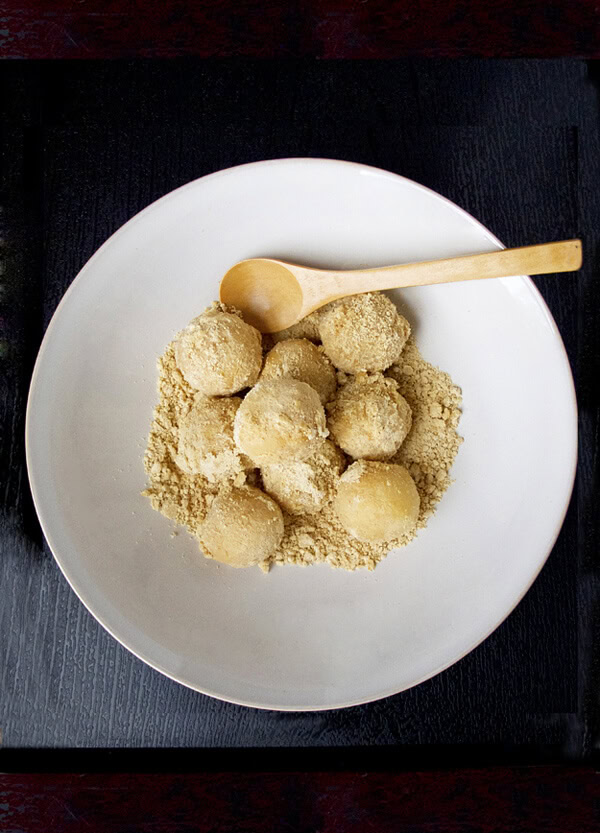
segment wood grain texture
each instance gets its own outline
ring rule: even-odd
[[[0,824],[13,833],[55,833],[100,830],[104,833],[172,833],[219,833],[276,831],[334,833],[415,833],[564,833],[569,830],[590,833],[600,830],[600,788],[598,775],[592,769],[555,767],[505,768],[457,772],[373,773],[314,772],[206,773],[194,776],[164,775],[0,775]]]
[[[342,297],[376,290],[383,291],[393,289],[460,281],[507,277],[524,274],[537,276],[579,270],[582,263],[582,249],[580,240],[569,240],[505,249],[501,251],[414,263],[392,264],[379,269],[335,271],[310,268],[271,258],[252,258],[237,263],[224,275],[219,287],[219,298],[222,303],[236,307],[243,315],[244,320],[263,333],[274,333],[294,325],[317,309]]]
[[[353,58],[396,58],[404,56],[448,57],[470,56],[497,57],[597,57],[600,53],[600,10],[595,0],[500,0],[492,4],[475,0],[301,0],[172,0],[166,3],[155,0],[91,0],[75,3],[64,0],[15,0],[0,9],[0,56],[15,58],[104,58],[214,56]]]
[[[253,747],[261,761],[285,758],[285,748],[336,747],[360,767],[365,747],[378,750],[386,764],[407,765],[420,747],[431,760],[455,760],[470,743],[492,756],[524,754],[525,748],[560,760],[590,755],[598,737],[598,517],[598,281],[598,113],[596,69],[579,62],[219,62],[0,64],[0,126],[4,255],[1,337],[4,349],[0,393],[0,497],[0,722],[4,746],[0,759],[5,770],[18,747],[146,747],[187,749],[151,759],[189,765],[199,759],[193,748]],[[275,714],[220,703],[179,686],[139,662],[101,629],[68,588],[42,541],[28,494],[23,452],[24,407],[32,363],[45,326],[76,273],[106,237],[149,202],[193,178],[243,161],[292,155],[327,156],[365,162],[405,174],[445,194],[482,220],[509,246],[582,235],[586,261],[581,274],[537,281],[558,323],[576,373],[581,413],[581,460],[575,494],[557,545],[535,585],[508,620],[480,647],[448,671],[413,690],[381,702],[327,714]]]

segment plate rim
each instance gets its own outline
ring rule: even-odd
[[[531,278],[525,275],[518,276],[544,314],[558,344],[561,358],[566,366],[570,409],[570,432],[568,438],[572,446],[571,463],[565,500],[553,529],[547,551],[524,588],[512,605],[499,620],[458,655],[407,685],[391,689],[376,695],[322,706],[267,704],[225,696],[186,680],[163,668],[160,663],[146,657],[142,651],[133,650],[104,620],[104,616],[95,612],[85,598],[86,593],[69,575],[58,554],[59,547],[52,540],[47,519],[41,507],[32,452],[32,442],[34,417],[32,404],[38,379],[50,341],[72,294],[78,290],[86,273],[109,245],[139,221],[184,190],[198,187],[199,183],[225,176],[246,168],[285,166],[302,164],[347,167],[401,181],[416,189],[436,197],[479,229],[495,248],[504,249],[504,244],[481,222],[456,203],[434,190],[400,174],[367,164],[323,157],[285,157],[254,161],[225,168],[196,178],[170,191],[153,201],[127,220],[102,243],[77,273],[55,308],[41,341],[32,373],[27,398],[25,425],[25,453],[29,485],[37,517],[45,539],[56,563],[69,586],[92,617],[123,647],[141,661],[168,678],[192,690],[220,701],[255,709],[286,712],[310,712],[329,711],[357,706],[385,699],[415,687],[436,676],[460,661],[486,640],[513,612],[533,585],[547,561],[559,535],[569,508],[575,483],[578,457],[578,409],[572,369],[562,337],[550,309]]]

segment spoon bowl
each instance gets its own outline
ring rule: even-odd
[[[304,296],[301,286],[287,264],[271,259],[256,258],[238,262],[227,272],[220,284],[220,300],[225,304],[234,306],[242,311],[245,321],[263,332],[274,332],[290,326],[303,317],[302,311]]]

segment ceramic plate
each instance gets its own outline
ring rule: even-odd
[[[87,263],[62,300],[45,335],[33,376],[27,414],[27,455],[31,486],[44,533],[62,571],[86,607],[115,638],[151,666],[187,686],[228,701],[272,709],[324,709],[361,703],[407,689],[450,666],[492,632],[520,600],[544,564],[561,527],[572,487],[576,457],[576,406],[570,369],[559,333],[543,300],[527,277],[416,288],[391,294],[412,323],[423,357],[449,372],[463,391],[462,444],[452,472],[455,479],[428,525],[409,546],[388,556],[374,572],[345,572],[325,566],[235,570],[203,558],[194,541],[153,510],[140,493],[146,484],[142,456],[156,398],[156,358],[179,329],[217,297],[219,279],[235,261],[254,256],[270,256],[321,267],[359,268],[494,250],[502,246],[481,224],[443,197],[402,177],[360,165],[328,160],[290,159],[241,166],[196,180],[152,204],[116,232]]]

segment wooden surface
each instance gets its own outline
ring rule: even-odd
[[[175,61],[155,63],[0,63],[1,211],[4,271],[1,314],[0,437],[0,726],[3,740],[0,769],[66,765],[57,752],[29,754],[26,748],[153,747],[157,752],[130,753],[126,766],[204,766],[195,747],[253,747],[252,762],[261,770],[298,757],[297,748],[333,747],[349,767],[453,764],[485,760],[569,760],[590,757],[598,740],[598,440],[599,318],[598,246],[600,239],[597,68],[578,62],[340,62],[300,63]],[[574,497],[558,542],[535,585],[510,617],[488,640],[450,670],[416,688],[382,702],[325,714],[275,714],[220,703],[169,681],[134,658],[95,623],[66,584],[43,541],[28,492],[23,443],[25,404],[31,369],[45,326],[73,277],[106,237],[149,202],[195,177],[244,161],[294,155],[330,156],[374,164],[410,176],[460,203],[510,246],[581,236],[586,262],[581,273],[537,280],[561,330],[576,376],[580,410],[581,457]],[[81,768],[98,754],[68,754],[66,766]],[[105,753],[107,768],[116,761]]]
[[[0,7],[0,57],[25,58],[124,58],[138,57],[219,56],[350,58],[396,58],[404,56],[449,57],[466,56],[523,57],[600,56],[600,6],[593,0],[438,0],[249,0],[98,0],[7,0]]]
[[[293,325],[317,309],[330,302],[346,296],[376,290],[384,290],[451,282],[523,275],[540,275],[579,270],[582,262],[581,240],[568,240],[507,249],[501,251],[416,263],[387,266],[381,269],[372,269],[335,272],[299,266],[279,260],[260,258],[245,260],[233,266],[221,281],[219,295],[222,302],[236,307],[242,312],[245,320],[264,333],[277,332]]]
[[[600,829],[600,777],[592,769],[541,767],[494,769],[453,773],[437,771],[393,774],[332,772],[205,773],[193,777],[169,774],[141,776],[126,774],[102,775],[0,775],[0,828],[15,833],[74,833],[94,831],[105,833],[270,833],[416,833],[591,833]]]

